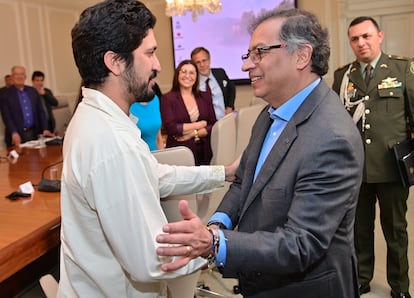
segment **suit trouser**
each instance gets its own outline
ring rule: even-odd
[[[398,182],[393,183],[362,183],[361,187],[356,211],[355,224],[355,244],[358,263],[358,275],[360,284],[367,284],[373,279],[375,255],[374,257],[374,249],[375,205],[378,198],[380,214],[380,221],[387,248],[387,281],[393,290],[399,292],[408,292],[409,287],[408,266],[408,258],[407,254],[408,246],[407,223],[406,217],[407,209],[407,200],[409,192],[409,188],[404,187]]]

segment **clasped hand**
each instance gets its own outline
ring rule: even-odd
[[[169,223],[163,226],[163,232],[166,234],[160,234],[156,236],[156,241],[161,244],[166,244],[157,248],[156,253],[160,256],[176,256],[180,257],[169,263],[165,263],[161,265],[161,269],[166,272],[176,270],[188,264],[191,260],[200,256],[207,256],[211,250],[213,244],[211,235],[201,220],[189,207],[187,201],[181,200],[179,203],[179,210],[184,220],[172,223]]]

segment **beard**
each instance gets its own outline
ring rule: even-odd
[[[157,76],[157,72],[154,70],[148,81],[144,82],[139,82],[138,80],[139,76],[136,72],[132,62],[126,69],[122,76],[122,78],[125,83],[127,91],[133,99],[131,102],[147,102],[151,101],[154,97],[155,94],[149,82]]]
[[[140,98],[136,98],[136,102],[149,102],[154,99],[155,95],[155,93],[152,88],[148,86],[147,90],[144,93]]]

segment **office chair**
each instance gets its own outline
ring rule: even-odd
[[[46,274],[39,279],[39,282],[44,293],[46,297],[47,298],[55,298],[57,297],[58,289],[58,283],[54,277],[50,274]]]
[[[232,113],[226,115],[222,118],[215,122],[212,128],[210,141],[213,155],[210,164],[215,165],[221,165],[230,164],[235,159],[236,143],[236,122],[235,115]]]
[[[203,285],[197,286],[197,283],[201,273],[201,271],[199,270],[191,274],[171,280],[167,281],[168,292],[171,298],[188,298],[193,297],[197,294],[203,297],[222,297],[227,297],[210,291],[209,288]],[[194,155],[189,148],[182,146],[153,151],[152,153],[159,163],[163,164],[191,166],[195,165]],[[169,222],[177,221],[182,219],[181,215],[178,208],[178,202],[183,199],[187,200],[191,209],[193,210],[197,210],[197,205],[196,194],[190,194],[192,195],[172,196],[161,199],[161,206]]]
[[[211,132],[210,142],[213,155],[210,164],[213,165],[227,165],[232,163],[236,157],[235,155],[236,145],[236,122],[234,113],[229,113],[214,123]],[[210,193],[197,196],[197,213],[204,223],[206,223],[217,208],[223,197],[230,185],[230,182],[225,182],[225,186]]]
[[[238,156],[242,154],[248,143],[251,135],[251,130],[253,125],[261,111],[265,108],[266,102],[262,101],[249,106],[244,107],[240,108],[237,113],[236,122],[236,145],[235,156]]]

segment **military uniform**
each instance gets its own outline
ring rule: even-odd
[[[374,237],[375,205],[377,198],[379,203],[381,224],[387,245],[387,280],[393,290],[397,292],[408,292],[409,285],[407,248],[408,244],[406,213],[409,189],[402,185],[392,148],[394,144],[409,137],[410,133],[408,127],[414,128],[414,61],[407,58],[388,55],[382,53],[373,71],[373,76],[367,87],[362,74],[360,63],[357,61],[335,70],[333,88],[339,95],[345,106],[353,117],[360,130],[365,149],[365,162],[363,180],[356,212],[355,227],[355,244],[358,261],[358,274],[360,284],[367,285],[373,279],[374,265]]]

